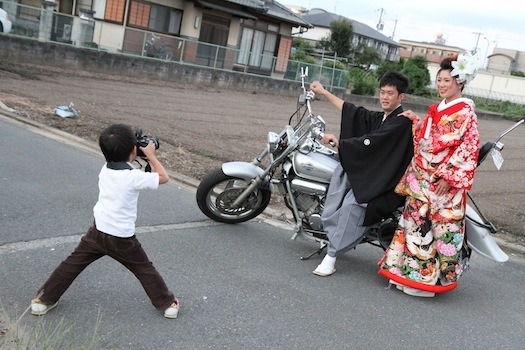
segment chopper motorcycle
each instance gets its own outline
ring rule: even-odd
[[[269,132],[267,146],[252,162],[228,162],[207,174],[198,186],[196,197],[199,208],[207,216],[215,221],[232,224],[244,222],[254,218],[261,214],[269,204],[272,195],[280,195],[293,216],[293,221],[286,220],[295,230],[292,240],[301,237],[318,242],[319,248],[309,255],[300,259],[307,259],[321,252],[328,244],[328,239],[324,231],[321,216],[332,173],[339,162],[338,153],[320,143],[325,130],[325,123],[322,117],[313,115],[311,104],[315,97],[314,93],[305,89],[304,81],[307,74],[307,69],[301,73],[302,83],[302,92],[298,101],[298,108],[290,118],[288,123],[280,133]],[[472,207],[467,204],[466,215],[466,231],[467,243],[473,251],[497,262],[507,261],[508,257],[500,248],[491,235],[496,232],[496,228],[482,213],[472,197],[468,194]],[[386,249],[391,241],[403,208],[399,208],[387,218],[369,228],[362,237],[360,243],[368,243]],[[503,133],[496,142],[487,141],[480,150],[478,166],[490,153],[495,161],[503,162],[500,151],[504,148],[500,139],[523,122],[523,119]],[[298,120],[295,126],[290,125],[295,115]]]

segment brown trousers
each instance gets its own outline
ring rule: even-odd
[[[39,290],[38,294],[43,293],[40,298],[43,303],[49,305],[56,303],[80,273],[90,264],[103,256],[107,255],[119,262],[129,270],[137,277],[154,306],[158,309],[164,309],[171,305],[174,300],[174,294],[169,291],[163,279],[151,262],[135,236],[128,238],[121,238],[109,235],[97,230],[94,224],[82,237],[80,242],[71,255],[66,258],[54,271],[45,283]]]

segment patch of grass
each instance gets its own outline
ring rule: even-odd
[[[473,97],[469,97],[474,100],[477,109],[487,110],[487,111],[503,113],[506,119],[517,120],[524,118],[525,114],[525,105],[514,103],[507,101],[497,100],[493,100]]]
[[[212,152],[204,150],[198,150],[196,153],[200,156],[207,158],[216,159],[216,157]]]
[[[75,332],[72,324],[66,324],[62,318],[57,324],[50,325],[46,324],[45,317],[40,317],[38,321],[32,326],[22,326],[20,320],[29,313],[30,306],[15,320],[10,317],[8,312],[0,303],[0,349],[11,350],[56,350],[60,349],[77,350],[90,350],[100,348],[100,342],[97,335],[98,328],[100,321],[100,314],[98,314],[94,332],[91,336],[87,334],[80,336]]]
[[[486,98],[469,95],[464,95],[464,97],[470,98],[475,102],[475,106],[476,110],[482,110],[490,112],[501,113],[503,114],[505,119],[513,120],[517,121],[525,117],[525,105],[508,101],[502,100],[497,100]],[[428,94],[420,95],[421,96],[432,100],[439,101],[439,96],[434,89],[431,89]]]

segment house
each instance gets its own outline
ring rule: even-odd
[[[393,61],[399,61],[399,50],[402,46],[390,38],[365,24],[348,18],[352,24],[354,33],[353,42],[353,46],[364,45],[375,48],[379,53],[382,60]],[[296,36],[312,41],[317,41],[325,37],[330,34],[330,25],[332,21],[344,19],[347,17],[328,12],[322,9],[315,8],[308,11],[301,16],[303,20],[311,24],[315,28],[304,28],[298,27],[294,29],[297,33]]]
[[[439,64],[442,60],[450,55],[459,53],[465,50],[458,47],[443,45],[445,44],[413,41],[401,39],[399,43],[403,47],[400,51],[400,56],[404,58],[409,58],[415,56],[421,56],[427,59],[428,62],[437,63]]]
[[[492,54],[488,56],[487,71],[490,72],[499,74],[508,75],[513,71],[518,71],[525,72],[525,52],[522,52],[515,50],[499,48],[495,47]]]
[[[169,46],[175,60],[202,65],[210,64],[215,68],[219,68],[249,72],[285,75],[292,44],[292,27],[311,27],[307,22],[276,1],[270,0],[43,0],[18,0],[13,11],[17,12],[13,17],[19,18],[22,26],[23,20],[33,20],[37,25],[25,25],[24,31],[30,31],[31,27],[40,40],[59,41],[80,46],[96,47],[106,51],[142,55],[146,43],[159,36],[162,40],[162,45]],[[45,20],[49,22],[49,33],[43,32],[38,22],[43,20],[38,11],[32,14],[29,10],[40,7],[62,14]]]

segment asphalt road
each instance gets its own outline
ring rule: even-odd
[[[137,230],[139,239],[162,275],[181,301],[181,311],[177,320],[167,320],[152,305],[137,280],[119,264],[105,257],[86,269],[63,296],[58,307],[42,318],[26,314],[20,320],[27,329],[44,322],[47,330],[62,322],[81,338],[97,329],[98,349],[370,349],[390,348],[463,349],[522,349],[525,339],[525,290],[523,286],[525,259],[511,254],[510,262],[499,264],[474,255],[471,269],[463,278],[457,290],[430,299],[410,297],[394,289],[387,289],[387,281],[377,274],[377,263],[383,252],[378,248],[362,244],[338,260],[337,273],[327,279],[314,276],[311,272],[320,261],[319,256],[303,262],[298,258],[317,248],[312,242],[290,241],[292,232],[268,222],[256,220],[233,226],[213,223],[200,213],[195,202],[193,189],[172,181],[158,190],[141,194]],[[0,301],[14,319],[28,307],[30,299],[60,261],[70,253],[92,221],[92,208],[97,198],[97,175],[104,159],[88,145],[81,148],[71,140],[53,139],[0,117],[0,182],[1,213],[0,234]]]

